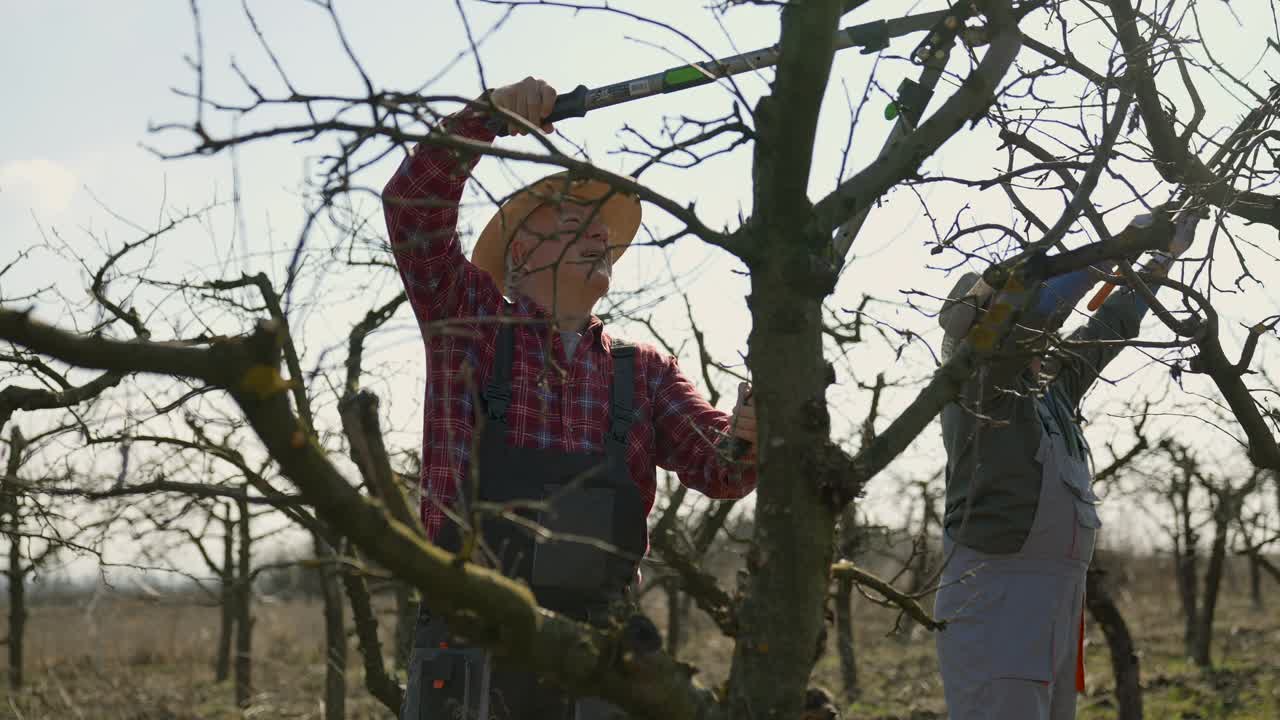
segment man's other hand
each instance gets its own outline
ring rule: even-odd
[[[744,455],[739,459],[753,462],[756,458],[757,427],[755,410],[752,401],[752,390],[749,383],[741,382],[738,386],[737,400],[732,415],[730,430],[731,435],[739,440],[749,444]]]
[[[1175,230],[1168,252],[1176,258],[1181,256],[1194,244],[1196,228],[1201,216],[1193,211],[1182,212],[1181,216],[1175,223]]]

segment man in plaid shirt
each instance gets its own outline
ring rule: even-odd
[[[590,464],[601,468],[609,455],[610,492],[635,499],[612,504],[618,525],[638,528],[628,584],[646,547],[644,522],[656,498],[656,465],[674,471],[682,483],[713,498],[739,498],[754,490],[756,428],[749,387],[741,385],[733,414],[717,410],[704,400],[672,359],[648,345],[630,345],[613,340],[591,309],[610,287],[612,264],[633,239],[641,218],[639,201],[596,181],[577,182],[560,172],[508,198],[479,237],[470,262],[463,256],[456,228],[459,200],[477,158],[420,145],[401,165],[382,193],[392,250],[424,338],[427,358],[421,516],[429,536],[446,547],[457,544],[458,530],[446,510],[464,507],[460,491],[478,465],[480,499],[541,499],[541,490],[523,492],[518,485],[538,485],[581,477]],[[403,717],[432,717],[432,688],[439,691],[451,671],[434,654],[448,634],[422,614]],[[549,132],[553,129],[542,122],[554,105],[556,92],[543,81],[529,79],[490,92],[491,103]],[[597,717],[560,697],[530,699],[528,687],[518,690],[495,669],[492,680],[494,694],[506,686],[508,717]],[[524,560],[501,561],[504,570],[531,582],[542,605],[573,614],[582,608],[553,589],[544,593],[536,583],[545,543],[529,546],[532,559],[513,571]],[[487,113],[468,109],[446,119],[444,129],[456,136],[489,143],[495,137]],[[726,453],[734,437],[746,453]],[[479,687],[489,687],[491,678],[486,663]],[[474,438],[478,412],[483,422],[482,438]],[[488,533],[495,520],[484,521],[486,542],[496,544]],[[556,556],[562,564],[580,556],[567,552]],[[615,387],[615,379],[628,375],[628,388]]]

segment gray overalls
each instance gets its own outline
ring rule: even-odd
[[[935,601],[935,614],[949,625],[937,635],[938,657],[951,720],[1068,720],[1074,716],[1077,689],[1084,681],[1079,663],[1083,629],[1082,602],[1085,578],[1100,525],[1090,484],[1089,454],[1076,415],[1086,393],[1124,346],[1119,341],[1136,337],[1147,308],[1142,298],[1125,287],[1117,291],[1069,339],[1079,342],[1069,352],[1045,358],[1053,380],[1042,388],[1027,376],[1026,359],[1016,353],[996,354],[966,385],[959,400],[944,407],[941,419],[947,462],[943,546],[948,560]],[[1058,327],[1060,308],[1070,309],[1080,297],[1066,296],[1058,311],[1050,307],[1024,314],[1018,323],[1030,329]],[[1081,297],[1089,286],[1083,283],[1077,290]]]
[[[950,720],[1066,720],[1075,716],[1078,659],[1086,574],[1101,524],[1095,505],[1099,500],[1092,490],[1087,444],[1061,389],[1050,384],[1044,396],[1034,401],[1040,438],[1034,461],[1042,468],[1038,498],[1031,527],[1021,548],[1015,553],[987,553],[954,541],[949,532],[944,534],[944,557],[948,557],[935,603],[935,615],[948,624],[936,638]]]
[[[555,534],[594,538],[618,550],[610,553],[593,544],[554,540],[535,543],[526,527],[500,518],[485,517],[482,526],[485,547],[495,555],[504,573],[528,583],[541,606],[583,621],[598,621],[625,598],[647,545],[643,499],[624,462],[628,432],[634,420],[634,347],[614,340],[611,351],[614,361],[609,428],[604,455],[511,447],[506,443],[506,410],[510,401],[514,333],[510,325],[501,326],[491,378],[483,394],[485,421],[478,448],[479,500],[498,503],[545,502],[545,512],[524,510],[519,513]],[[575,699],[524,670],[505,667],[480,648],[469,647],[450,636],[443,618],[432,618],[424,606],[420,610],[405,697],[399,720],[626,720],[623,711],[596,698]],[[459,528],[447,520],[435,542],[455,553],[460,546]],[[460,489],[456,510],[464,519],[470,498]]]

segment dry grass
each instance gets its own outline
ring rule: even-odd
[[[1260,613],[1249,607],[1243,565],[1232,563],[1233,575],[1223,588],[1215,623],[1214,672],[1203,673],[1182,656],[1182,620],[1170,568],[1166,561],[1129,560],[1117,599],[1141,654],[1145,717],[1151,720],[1274,720],[1280,717],[1280,599],[1276,584],[1266,580],[1264,587],[1271,605]],[[860,691],[856,699],[844,697],[841,704],[845,720],[943,720],[946,716],[931,634],[917,630],[908,637],[890,634],[897,614],[860,598],[855,601],[854,620]],[[1078,717],[1084,720],[1116,718],[1109,652],[1099,627],[1087,625],[1086,670],[1086,695],[1080,699]],[[694,617],[694,640],[687,644],[680,657],[702,669],[703,683],[720,683],[727,675],[731,643],[715,634],[708,618]],[[842,687],[833,636],[827,652],[815,669],[815,682],[839,693]],[[666,618],[663,603],[655,602],[651,614],[656,619]]]
[[[16,694],[0,688],[0,718],[55,719],[186,720],[200,718],[322,718],[321,697],[324,683],[323,630],[319,604],[301,602],[261,605],[256,608],[253,662],[254,707],[243,715],[234,708],[232,682],[215,683],[213,667],[219,618],[217,609],[188,604],[172,605],[125,600],[101,604],[90,617],[82,608],[49,607],[33,609],[29,630],[26,670],[29,686]],[[354,719],[389,717],[364,690],[359,658],[353,642],[349,658],[347,717]]]
[[[142,720],[212,718],[320,718],[323,677],[321,614],[315,603],[260,605],[256,610],[254,664],[255,704],[244,716],[233,707],[231,683],[214,683],[212,666],[218,619],[216,608],[119,600],[102,604],[88,617],[82,608],[42,607],[33,608],[28,643],[27,688],[15,694],[0,688],[0,718],[66,718]],[[1223,590],[1214,655],[1219,669],[1205,675],[1181,657],[1181,623],[1170,577],[1157,566],[1148,566],[1129,580],[1118,599],[1141,648],[1147,717],[1159,720],[1272,719],[1280,717],[1280,598],[1265,612],[1251,612],[1239,586]],[[842,703],[846,718],[920,720],[945,717],[930,635],[918,633],[908,639],[887,636],[895,614],[861,599],[855,611],[861,694]],[[1088,654],[1088,694],[1081,700],[1081,719],[1113,718],[1109,656],[1097,627],[1090,630]],[[719,683],[727,673],[731,645],[712,631],[707,619],[695,616],[683,658],[701,668],[703,683]],[[348,718],[390,718],[362,688],[363,675],[353,642],[349,659]],[[834,690],[839,689],[838,661],[832,651],[817,665],[816,681]],[[655,619],[666,618],[657,592],[648,610]]]

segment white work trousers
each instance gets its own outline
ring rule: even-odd
[[[935,601],[935,616],[948,624],[935,638],[950,720],[1067,720],[1075,717],[1077,664],[1086,573],[1092,557],[1099,523],[1088,463],[1070,456],[1061,437],[1043,432],[1037,457],[1044,469],[1035,519],[1023,549],[1010,555],[984,553],[954,542],[944,533],[944,557],[948,559]]]

